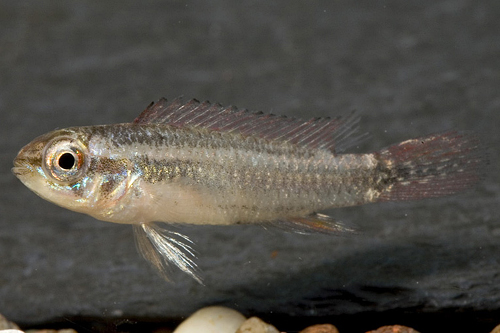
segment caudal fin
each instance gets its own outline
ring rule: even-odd
[[[484,167],[484,154],[477,136],[470,132],[463,132],[452,131],[405,141],[382,150],[376,154],[389,177],[383,181],[387,184],[379,197],[380,201],[412,200],[449,195],[470,188],[480,179],[481,171]]]

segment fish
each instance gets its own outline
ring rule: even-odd
[[[360,118],[356,113],[334,118],[315,118],[307,120],[252,111],[205,101],[163,98],[150,104],[132,123],[75,127],[55,130],[36,138],[21,149],[14,161],[13,173],[22,183],[39,196],[57,205],[104,221],[132,225],[138,250],[168,281],[173,264],[198,282],[203,283],[197,264],[193,241],[187,236],[168,227],[176,224],[215,225],[256,224],[281,228],[299,233],[317,233],[340,235],[356,232],[354,228],[321,212],[327,209],[381,202],[415,200],[449,195],[472,188],[481,177],[481,170],[484,163],[480,140],[474,132],[453,130],[407,140],[370,153],[345,153],[347,149],[360,142],[366,137],[365,133],[358,134]]]

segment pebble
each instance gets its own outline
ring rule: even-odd
[[[0,333],[77,333],[75,330],[71,329],[63,329],[59,330],[49,329],[33,329],[25,331],[23,331],[16,329],[1,329],[0,327]]]
[[[181,323],[172,333],[281,333],[275,327],[267,323],[256,317],[246,319],[242,314],[235,310],[226,307],[216,306],[211,306],[198,310]],[[51,330],[53,329],[42,329],[22,331],[15,323],[9,321],[0,314],[0,333],[78,333],[72,329]],[[409,327],[398,325],[392,325],[390,326],[385,326],[365,333],[420,333]],[[321,324],[308,327],[298,333],[339,333],[338,329],[334,326],[330,324]],[[500,333],[500,325],[498,325],[489,333]]]
[[[57,330],[53,330],[49,329],[45,330],[46,329],[38,330],[27,330],[26,333],[77,333],[74,329],[70,328],[62,328],[64,329]]]
[[[381,327],[376,330],[367,332],[368,333],[419,333],[419,332],[411,328],[405,326],[397,325],[392,325],[390,326],[385,326]]]
[[[329,324],[317,324],[319,325],[314,325],[306,328],[298,333],[339,333],[338,329],[333,325]]]
[[[19,328],[15,323],[8,321],[5,317],[0,314],[0,330],[4,330],[3,331],[11,329],[12,330],[19,330]]]
[[[5,317],[0,314],[0,333],[78,333],[74,330],[72,329],[50,330],[52,329],[44,330],[46,329],[38,330],[40,329],[32,330],[28,330],[25,332],[19,329],[19,328],[15,323],[8,321]]]
[[[275,327],[267,323],[256,317],[252,317],[248,319],[237,329],[236,333],[280,333]]]
[[[235,333],[238,329],[247,319],[242,314],[235,310],[229,308],[218,306],[211,306],[198,310],[180,324],[174,331],[173,333]]]

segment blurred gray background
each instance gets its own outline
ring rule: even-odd
[[[133,1],[1,1],[0,9],[0,313],[19,323],[32,324],[73,317],[178,319],[205,305],[223,304],[247,314],[308,317],[391,311],[456,312],[490,311],[500,313],[500,225],[498,155],[500,112],[500,2],[496,0],[416,1],[383,0],[339,1]],[[327,213],[358,226],[362,234],[351,237],[305,236],[252,226],[179,228],[195,241],[206,287],[176,271],[173,285],[163,281],[135,250],[131,226],[107,223],[59,208],[35,196],[9,172],[17,151],[34,137],[56,128],[132,121],[150,102],[164,96],[169,99],[181,96],[298,117],[334,116],[355,110],[362,115],[361,130],[371,132],[371,139],[352,152],[370,152],[402,140],[452,128],[476,130],[489,150],[491,166],[476,190],[452,197],[397,204],[380,204],[336,210]]]

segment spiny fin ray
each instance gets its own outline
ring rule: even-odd
[[[217,103],[203,102],[193,99],[186,103],[179,97],[170,102],[163,98],[155,103],[151,103],[133,122],[137,124],[153,123],[160,124],[167,124],[179,127],[201,127],[220,132],[236,132],[246,136],[255,136],[269,140],[279,140],[310,148],[327,149],[333,152],[343,150],[359,141],[364,135],[353,138],[349,137],[358,130],[359,117],[353,113],[344,118],[314,118],[307,121],[300,119],[274,115],[237,108],[233,106],[225,107]]]

